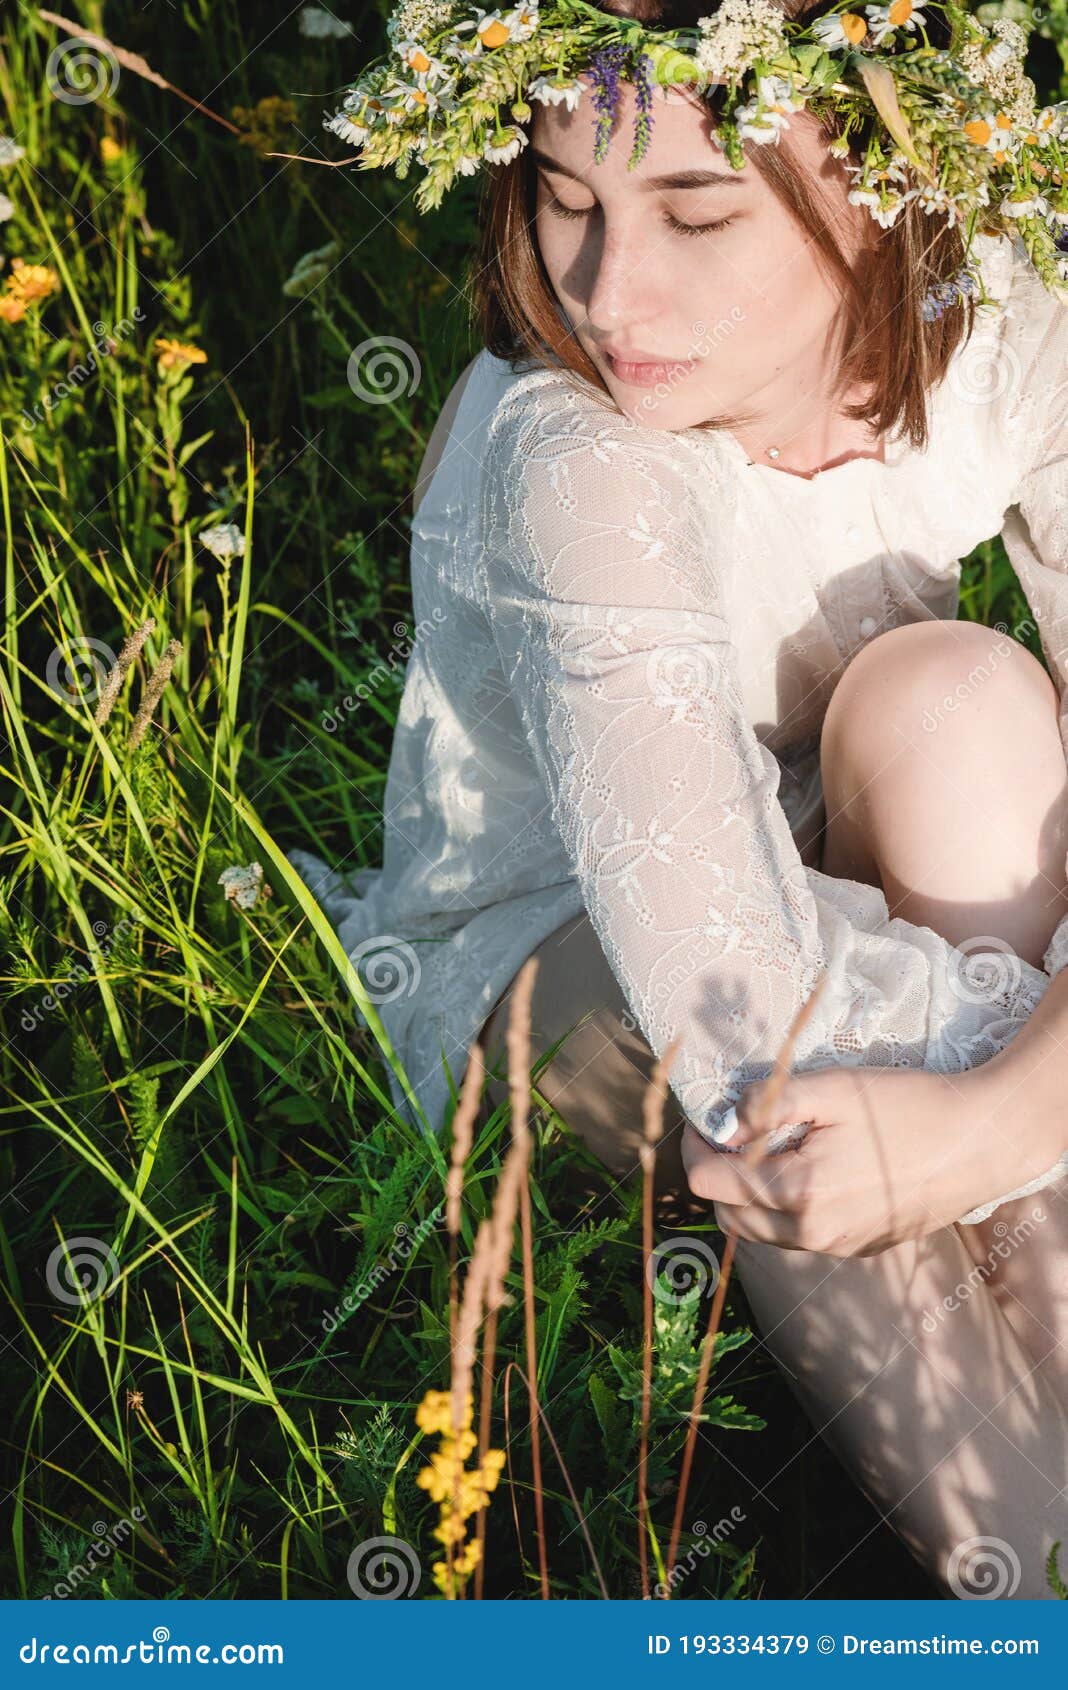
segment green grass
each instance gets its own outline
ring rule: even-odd
[[[414,1411],[426,1390],[448,1385],[448,1243],[441,1217],[448,1146],[394,1119],[387,1081],[392,1052],[331,929],[284,859],[295,844],[359,865],[378,861],[382,786],[403,671],[381,663],[411,612],[406,575],[410,488],[430,429],[454,377],[472,352],[464,279],[474,205],[464,194],[418,229],[404,184],[264,158],[264,134],[278,151],[337,157],[319,123],[350,66],[344,50],[303,40],[289,6],[257,6],[254,35],[234,0],[182,7],[86,6],[83,18],[222,116],[238,122],[245,139],[125,69],[113,91],[85,104],[52,97],[45,66],[60,36],[21,10],[0,56],[0,127],[27,151],[1,178],[16,213],[0,230],[6,255],[55,270],[58,291],[0,330],[0,497],[4,517],[0,788],[0,1150],[6,1193],[0,1224],[5,1323],[3,1451],[10,1526],[0,1549],[7,1596],[352,1598],[350,1558],[373,1537],[398,1536],[427,1564],[436,1512],[414,1477],[427,1454]],[[639,1189],[618,1189],[553,1120],[539,1120],[533,1182],[540,1399],[560,1445],[610,1594],[637,1594],[636,1482],[642,1279]],[[843,1522],[874,1518],[808,1434],[732,1290],[681,1554],[737,1507],[746,1517],[695,1564],[681,1595],[802,1595],[815,1568],[833,1566]],[[662,1311],[655,1357],[650,1487],[656,1536],[666,1542],[705,1308]],[[509,1424],[497,1392],[493,1436],[512,1464],[488,1512],[487,1596],[537,1595],[525,1405],[513,1394]],[[345,379],[350,349],[369,335],[396,334],[422,352],[422,380],[403,403],[361,407]],[[597,1597],[600,1586],[562,1474],[542,1442],[554,1595]],[[510,1128],[503,1109],[481,1128],[469,1162],[462,1255],[488,1211]],[[1015,623],[1023,604],[999,546],[969,564],[962,612]],[[885,1529],[826,1594],[850,1594],[850,1577],[899,1595],[927,1588]],[[150,618],[155,624],[103,725],[85,651],[111,653]],[[337,262],[306,298],[282,293],[301,254],[338,241]],[[245,910],[225,897],[220,874],[258,860],[271,890]],[[139,744],[130,735],[150,674],[174,641],[175,669]],[[498,1358],[524,1354],[519,1273],[499,1329]],[[197,537],[219,522],[242,530],[245,555],[220,565]],[[207,361],[161,372],[153,345],[159,335],[198,345]],[[378,666],[369,701],[331,734],[322,717]],[[108,333],[116,344],[86,376],[88,353]]]

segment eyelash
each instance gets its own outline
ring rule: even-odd
[[[733,219],[727,218],[700,225],[689,225],[681,222],[668,214],[667,223],[675,231],[688,236],[697,236],[723,230],[730,226]],[[589,215],[591,208],[580,210],[565,207],[557,200],[549,200],[546,207],[553,215],[569,220],[577,219]]]

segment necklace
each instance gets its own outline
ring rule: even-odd
[[[772,446],[767,449],[767,456],[773,459],[777,459],[780,455],[780,447]]]

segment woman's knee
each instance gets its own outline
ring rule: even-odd
[[[975,624],[931,621],[891,630],[853,659],[831,701],[824,730],[822,772],[829,824],[825,860],[870,856],[892,913],[933,928],[954,943],[981,933],[1001,938],[1029,961],[1038,964],[1067,903],[1064,872],[1068,835],[1068,787],[1053,683],[1035,658],[1008,635]],[[838,847],[835,825],[847,845]]]
[[[833,752],[838,758],[870,760],[873,748],[895,750],[913,746],[932,754],[938,736],[953,741],[956,756],[967,739],[980,742],[987,757],[999,741],[1019,754],[1018,729],[1025,726],[1060,751],[1056,688],[1040,662],[1010,634],[975,623],[935,619],[891,628],[862,648],[849,663],[831,698],[823,728],[824,755]]]

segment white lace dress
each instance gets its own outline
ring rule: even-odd
[[[794,1069],[870,1064],[956,1072],[985,1062],[1013,1038],[1068,955],[1068,916],[1056,931],[1040,971],[998,943],[956,948],[929,928],[890,918],[880,890],[824,874],[802,859],[820,819],[818,732],[842,669],[865,642],[893,625],[956,615],[961,558],[1001,531],[1057,682],[1068,755],[1068,310],[1049,297],[1014,244],[980,236],[985,286],[1002,308],[983,315],[932,397],[932,438],[922,454],[894,435],[883,462],[858,457],[808,480],[751,461],[731,433],[634,425],[589,384],[544,367],[517,370],[483,351],[467,382],[448,441],[412,527],[411,561],[416,637],[408,663],[384,801],[384,867],[350,876],[299,850],[291,859],[340,932],[431,1131],[439,1131],[483,1019],[533,948],[584,906],[643,1034],[658,1055],[680,1033],[671,1084],[689,1118],[707,1136],[747,1083],[768,1073],[793,1017],[824,970],[829,977],[796,1046]],[[1068,1152],[1050,1173],[962,1218],[974,1220],[1068,1168]],[[414,1115],[401,1085],[390,1076],[395,1106]]]

